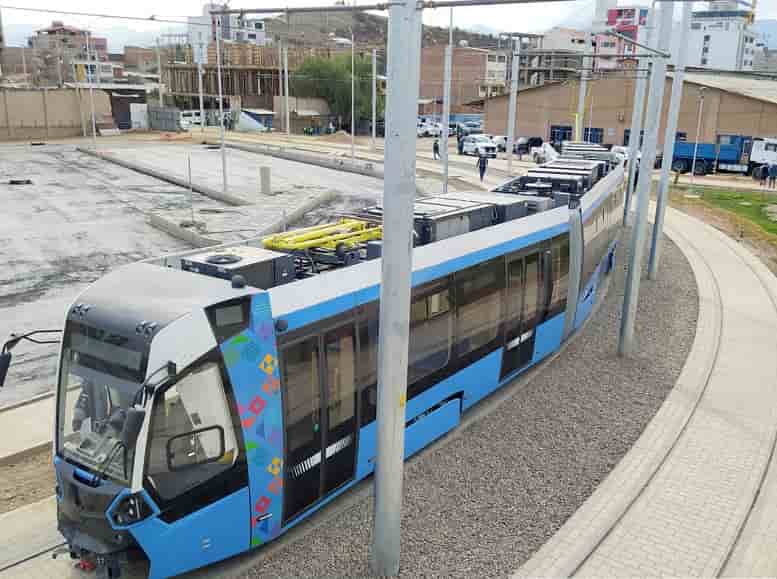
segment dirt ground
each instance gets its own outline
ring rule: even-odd
[[[14,463],[0,466],[0,514],[10,511],[35,502],[54,494],[55,490],[55,478],[50,447],[45,448]]]
[[[670,192],[670,205],[709,224],[744,244],[777,276],[777,244],[758,226],[730,212],[711,206],[688,194],[684,189]]]

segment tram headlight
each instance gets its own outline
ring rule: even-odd
[[[109,515],[112,521],[115,526],[125,527],[138,522],[150,516],[153,511],[142,495],[143,494],[126,495],[114,506]]]

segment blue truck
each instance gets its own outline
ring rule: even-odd
[[[719,135],[716,143],[676,141],[671,167],[673,171],[684,173],[690,172],[695,159],[694,174],[703,175],[717,171],[744,173],[750,173],[753,164],[761,164],[757,162],[751,162],[751,154],[753,150],[753,138],[749,136],[733,135]]]

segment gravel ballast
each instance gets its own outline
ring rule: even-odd
[[[401,576],[489,577],[506,576],[519,567],[572,515],[635,442],[676,381],[693,342],[698,311],[696,283],[688,261],[673,243],[666,239],[659,281],[651,282],[643,278],[636,328],[637,353],[629,359],[618,358],[616,351],[625,276],[627,237],[623,235],[617,266],[610,279],[608,295],[580,334],[554,359],[496,397],[474,412],[482,413],[406,464],[404,484]],[[256,566],[244,575],[245,579],[263,577],[356,577],[370,575],[369,562],[373,502],[371,482],[335,501],[306,526],[258,555]]]

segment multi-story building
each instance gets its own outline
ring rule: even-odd
[[[263,46],[267,43],[264,21],[259,19],[248,19],[235,14],[222,16],[221,23],[221,36],[224,41],[243,42]],[[218,17],[210,12],[228,8],[226,4],[222,5],[213,3],[204,4],[201,16],[188,17],[188,41],[194,47],[203,46],[216,41],[216,34]]]
[[[53,21],[49,27],[36,31],[36,34],[28,39],[28,46],[36,50],[65,53],[78,57],[86,57],[87,35],[89,38],[89,50],[97,60],[103,61],[108,59],[108,38],[91,35],[88,30],[66,25],[60,21]]]
[[[634,62],[631,58],[635,53],[635,46],[621,38],[605,35],[597,35],[595,51],[597,55],[611,58],[597,58],[595,62],[597,70],[608,70],[619,69],[630,66]],[[619,34],[632,40],[638,40],[640,28],[647,25],[648,13],[648,8],[640,6],[623,6],[616,8],[612,8],[607,11],[607,27]]]
[[[543,50],[562,51],[585,52],[587,35],[585,31],[562,27],[554,27],[544,33],[542,44]]]
[[[753,61],[753,68],[755,72],[773,73],[777,73],[777,49],[771,49],[759,42],[756,46],[755,57]]]
[[[688,50],[687,65],[720,70],[747,71],[753,70],[756,57],[756,34],[750,28],[753,16],[751,10],[740,10],[734,0],[718,0],[709,3],[709,10],[694,12],[692,16]]]
[[[454,46],[452,54],[451,106],[461,105],[481,99],[495,96],[504,93],[507,85],[507,52],[502,50],[491,51],[489,50],[462,45]],[[420,92],[419,97],[422,102],[429,101],[439,109],[443,94],[445,45],[434,45],[423,48],[421,57]]]
[[[134,46],[125,46],[123,60],[126,68],[140,73],[145,73],[158,72],[157,68],[158,66],[156,51],[154,49]]]

